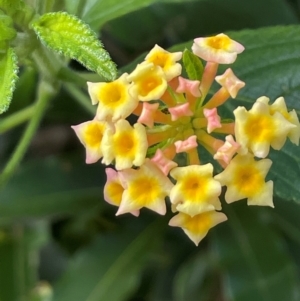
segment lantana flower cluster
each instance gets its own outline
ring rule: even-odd
[[[272,163],[267,157],[271,146],[275,150],[282,148],[287,138],[298,145],[300,134],[300,124],[295,110],[288,111],[283,96],[271,103],[265,95],[257,99],[250,110],[240,106],[233,111],[234,118],[230,121],[219,116],[218,108],[230,99],[233,103],[239,91],[245,84],[228,68],[222,75],[217,75],[218,64],[232,64],[244,49],[242,45],[223,34],[207,38],[195,38],[191,51],[179,52],[169,52],[157,45],[150,51],[143,61],[130,74],[125,73],[113,82],[88,83],[88,89],[92,104],[98,106],[95,118],[73,127],[79,139],[86,149],[86,164],[94,163],[101,159],[103,164],[115,166],[106,168],[107,181],[104,188],[104,199],[109,203],[118,207],[116,215],[128,213],[138,217],[142,208],[147,208],[165,216],[168,202],[174,215],[169,222],[170,226],[180,227],[196,245],[203,239],[211,228],[228,219],[222,211],[220,199],[222,186],[226,186],[225,201],[230,203],[247,198],[248,205],[273,206],[273,182],[265,180]],[[200,149],[205,148],[224,170],[217,175],[211,163],[203,163],[199,154]],[[185,54],[190,58],[185,65],[189,78],[184,78],[180,61]],[[219,85],[219,89],[213,95],[209,92],[215,80]],[[133,126],[127,119],[131,115],[136,116]]]

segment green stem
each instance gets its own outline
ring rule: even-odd
[[[5,132],[17,126],[30,119],[33,115],[35,109],[35,105],[31,105],[11,115],[0,121],[0,134]]]
[[[86,80],[82,77],[76,72],[66,67],[62,67],[59,71],[57,75],[57,78],[65,82],[73,83],[83,88],[85,88],[87,87]]]
[[[55,89],[46,82],[42,81],[39,86],[37,99],[34,110],[34,113],[28,124],[28,125],[23,135],[19,141],[18,144],[0,176],[0,185],[4,185],[9,179],[13,174],[15,170],[24,156],[27,149],[33,137],[37,130],[44,113],[46,109],[50,99],[55,95]]]
[[[74,84],[68,83],[64,83],[63,85],[64,87],[70,95],[74,97],[74,98],[87,112],[93,114],[91,115],[95,115],[95,107],[94,107],[91,105],[91,101],[88,96],[84,93]]]
[[[46,79],[51,80],[54,78],[57,78],[57,75],[62,67],[62,63],[55,54],[51,52],[43,46],[41,44],[40,46],[36,48],[34,52],[32,53],[32,57],[36,65],[36,69],[40,71],[40,72]]]

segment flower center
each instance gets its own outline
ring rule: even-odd
[[[226,50],[228,47],[230,43],[230,39],[226,36],[219,37],[215,36],[217,37],[211,37],[207,39],[207,45],[211,47],[211,48],[218,49],[218,50],[221,49]]]
[[[269,116],[265,116],[262,115],[258,116],[254,116],[248,120],[248,121],[245,126],[245,131],[247,136],[251,137],[251,140],[256,141],[271,141],[273,138],[273,133],[275,132],[275,128],[273,119]]]
[[[157,77],[153,76],[150,76],[146,78],[140,83],[140,95],[145,96],[147,95],[158,86],[162,83],[161,79]]]
[[[159,195],[160,191],[161,191],[160,186],[157,180],[151,177],[149,177],[145,176],[136,180],[131,186],[131,190],[130,194],[133,200],[142,205],[148,204],[156,200]]]
[[[89,124],[85,132],[85,139],[84,139],[87,145],[93,148],[95,147],[99,147],[103,137],[103,128],[99,125],[95,123]]]
[[[135,141],[133,136],[129,133],[119,133],[121,134],[117,136],[115,141],[116,143],[116,148],[118,149],[118,153],[122,154],[126,154],[131,151],[135,149]]]
[[[124,96],[124,87],[118,83],[112,82],[113,83],[108,83],[100,90],[99,95],[99,101],[107,105],[117,105],[115,104],[123,100]]]
[[[209,213],[203,213],[192,217],[191,217],[187,215],[186,222],[184,226],[186,229],[193,233],[205,233],[210,229],[212,225],[212,221],[211,217]]]

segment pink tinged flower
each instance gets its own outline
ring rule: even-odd
[[[221,128],[222,126],[220,120],[221,120],[220,117],[217,112],[217,108],[212,108],[214,109],[204,109],[203,111],[204,115],[207,120],[207,132],[210,133],[215,129],[217,128]]]
[[[190,104],[187,102],[188,103],[181,104],[174,107],[168,109],[171,115],[171,120],[173,121],[177,120],[182,117],[185,116],[193,116],[193,114],[194,114],[190,108]]]
[[[291,141],[293,143],[297,145],[299,145],[300,135],[300,125],[299,120],[297,114],[295,110],[288,112],[287,107],[285,101],[283,97],[280,97],[275,100],[273,104],[269,106],[270,111],[271,115],[273,115],[277,112],[281,113],[285,119],[296,126],[295,128],[291,129],[289,133],[288,132],[288,137]],[[263,96],[259,98],[256,100],[264,103],[268,105],[269,101],[269,98]]]
[[[162,150],[158,149],[157,150],[153,158],[151,158],[151,161],[156,164],[165,175],[168,175],[170,170],[178,166],[178,164],[165,156]]]
[[[245,155],[238,155],[233,158],[225,170],[219,174],[215,176],[215,179],[219,181],[223,186],[227,186],[227,190],[225,194],[225,199],[228,204],[248,197],[248,205],[268,206],[273,207],[273,182],[271,181],[265,182],[265,178],[271,166],[272,162],[270,159],[264,159],[257,161],[255,160],[253,155],[249,153]]]
[[[220,85],[226,89],[232,98],[235,98],[237,95],[240,89],[244,87],[245,85],[245,83],[237,78],[233,72],[231,68],[228,68],[223,75],[217,76],[216,75],[215,79]]]
[[[119,207],[121,202],[123,193],[125,189],[123,186],[118,172],[111,168],[106,168],[105,173],[106,171],[107,181],[104,187],[104,200],[110,204]],[[136,210],[131,212],[133,215],[138,216],[140,211]]]
[[[183,141],[179,140],[174,143],[174,144],[176,148],[176,153],[186,152],[197,147],[198,146],[197,141],[197,136],[195,135],[190,136],[190,137]]]
[[[170,198],[172,204],[176,205],[176,210],[189,215],[192,217],[201,213],[213,210],[221,210],[221,204],[219,198],[218,198],[221,192],[221,184],[213,178],[213,165],[209,163],[204,165],[192,165],[184,167],[178,167],[171,170],[170,175],[177,181],[176,185],[171,189]]]
[[[226,140],[223,145],[219,148],[214,156],[214,159],[223,161],[225,164],[227,166],[232,158],[236,153],[240,147],[239,143],[235,142],[233,136],[231,135],[229,135],[225,137],[225,141]]]
[[[146,125],[151,128],[153,127],[154,123],[154,119],[155,113],[157,110],[159,106],[159,104],[157,103],[151,104],[147,102],[144,102],[143,104],[143,108],[140,117],[138,118],[138,122]]]
[[[98,106],[96,116],[97,120],[102,120],[111,119],[113,122],[121,118],[125,118],[129,116],[138,105],[138,99],[136,94],[130,93],[129,95],[129,89],[132,85],[127,79],[128,74],[124,73],[120,78],[112,82],[106,83],[88,83],[88,88],[93,104],[98,103]]]
[[[125,188],[117,215],[138,210],[144,207],[154,211],[163,216],[166,212],[165,197],[169,194],[173,185],[167,176],[165,176],[162,172],[154,163],[147,159],[144,164],[138,170],[128,169],[120,172],[120,175]]]
[[[128,80],[133,82],[133,84],[129,91],[133,96],[137,95],[138,99],[142,101],[158,100],[165,92],[167,88],[167,81],[164,73],[161,67],[155,65],[152,63],[143,62],[145,63],[138,64],[135,70],[128,76]]]
[[[181,74],[182,67],[180,63],[175,63],[180,60],[182,57],[182,52],[177,52],[173,53],[169,52],[157,45],[155,45],[151,51],[148,54],[145,59],[146,62],[152,63],[156,66],[157,66],[161,67],[165,75],[167,81],[169,81],[178,76]]]
[[[135,166],[140,166],[144,163],[148,146],[146,133],[145,128],[142,124],[137,123],[132,127],[127,120],[120,119],[115,124],[115,131],[108,129],[105,133],[103,137],[102,146],[103,154],[103,158],[102,162],[107,165],[111,164],[114,159],[115,161],[115,165],[117,170],[121,170]]]
[[[285,142],[287,136],[290,132],[296,126],[285,119],[282,114],[275,112],[272,116],[268,105],[260,101],[256,101],[251,110],[247,111],[244,107],[239,107],[234,110],[235,120],[235,132],[236,140],[241,146],[239,153],[242,154],[246,154],[250,150],[256,157],[265,158],[269,152],[270,146],[277,150],[281,149]]]
[[[72,127],[79,139],[81,143],[85,146],[86,150],[86,163],[89,164],[97,162],[103,155],[102,148],[102,142],[104,133],[108,128],[108,124],[102,121],[92,120],[93,121],[88,121]]]
[[[194,39],[194,43],[192,47],[194,54],[205,60],[209,62],[213,62],[221,64],[231,64],[236,60],[237,54],[243,52],[244,48],[241,44],[231,39],[225,34],[220,34],[211,37],[203,38],[198,38]]]
[[[190,94],[195,97],[200,97],[201,95],[200,88],[200,81],[196,80],[189,80],[180,76],[178,77],[179,83],[179,84],[176,90],[177,93],[183,93]]]
[[[175,227],[181,227],[187,236],[194,242],[197,247],[199,242],[205,237],[210,229],[218,224],[223,222],[227,220],[227,218],[225,214],[221,212],[212,211],[208,211],[191,217],[192,216],[182,213],[176,215],[169,221],[169,225]]]

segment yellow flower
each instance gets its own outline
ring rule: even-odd
[[[104,200],[110,204],[119,207],[122,200],[123,193],[125,189],[120,178],[119,172],[118,172],[111,168],[106,168],[105,173],[106,171],[107,181],[104,187]],[[139,210],[135,210],[131,212],[134,216],[139,216]]]
[[[161,67],[155,65],[151,63],[144,62],[144,63],[138,65],[134,71],[128,76],[128,80],[133,82],[133,86],[130,88],[129,92],[135,96],[137,94],[138,99],[142,101],[158,100],[165,92],[167,88],[167,81],[164,73]]]
[[[102,147],[102,142],[104,133],[108,127],[107,123],[102,121],[92,120],[93,121],[88,121],[72,127],[79,139],[81,143],[85,146],[86,150],[86,163],[90,164],[96,162],[103,156]]]
[[[124,184],[125,188],[117,215],[138,210],[144,207],[154,211],[163,216],[166,212],[165,198],[169,193],[173,185],[167,176],[165,176],[161,170],[152,162],[148,159],[138,170],[128,169],[120,172],[120,175]]]
[[[238,155],[233,158],[225,170],[219,174],[215,176],[215,179],[219,181],[223,186],[227,185],[227,190],[225,196],[226,203],[231,203],[248,197],[248,205],[270,206],[274,208],[273,201],[273,182],[271,181],[265,182],[265,178],[271,166],[272,162],[270,159],[264,159],[257,161],[253,158],[255,157],[249,153],[245,155]]]
[[[92,100],[93,105],[98,103],[96,118],[99,120],[111,119],[113,122],[121,118],[125,118],[129,116],[138,105],[138,101],[137,96],[133,94],[134,93],[129,94],[129,89],[131,85],[127,79],[128,74],[124,73],[121,77],[116,80],[112,82],[106,83],[92,83],[88,82],[88,90]]]
[[[132,127],[127,120],[119,119],[115,124],[115,130],[109,128],[105,133],[102,144],[103,156],[102,162],[107,165],[111,164],[114,159],[115,161],[115,165],[117,170],[121,170],[135,166],[139,166],[143,164],[146,156],[146,152],[148,147],[147,139],[145,127],[141,124],[137,123]]]
[[[155,45],[151,51],[148,54],[145,59],[146,62],[149,62],[161,67],[166,77],[166,80],[169,81],[177,76],[179,76],[181,73],[182,68],[181,64],[175,62],[179,60],[180,60],[182,56],[182,52],[178,52],[172,53],[169,52],[157,45]]]
[[[284,118],[295,126],[296,127],[292,128],[288,134],[288,138],[290,139],[293,144],[299,145],[300,135],[300,125],[298,117],[296,111],[293,109],[292,111],[288,112],[287,107],[285,101],[283,97],[280,97],[275,100],[273,104],[269,105],[269,107],[271,115],[273,115],[277,112],[281,113],[284,117]],[[268,105],[270,99],[264,96],[261,97],[256,100],[262,102]]]
[[[178,167],[171,170],[170,175],[178,181],[171,191],[170,196],[171,203],[175,205],[176,210],[192,216],[208,211],[221,209],[221,204],[218,198],[221,192],[221,186],[219,182],[213,179],[212,175],[213,171],[213,166],[209,163],[205,165],[194,165],[183,167]]]
[[[244,48],[241,44],[231,39],[226,35],[221,33],[215,36],[204,38],[198,38],[194,39],[194,43],[192,47],[193,52],[198,56],[203,59],[209,62],[213,62],[221,64],[231,64],[236,60],[237,54],[243,52]]]
[[[169,225],[176,227],[181,227],[188,237],[198,246],[199,242],[205,237],[210,229],[218,224],[227,220],[226,214],[220,212],[212,211],[208,211],[191,217],[190,215],[184,213],[180,213],[175,216],[169,221]]]
[[[270,146],[277,150],[281,149],[285,142],[287,136],[290,132],[296,126],[285,119],[282,114],[275,112],[272,116],[268,105],[260,101],[256,101],[251,110],[247,111],[244,107],[239,107],[234,110],[235,120],[235,132],[236,140],[241,146],[239,153],[242,154],[246,154],[248,150],[251,150],[254,155],[260,158],[265,158],[269,152]]]

